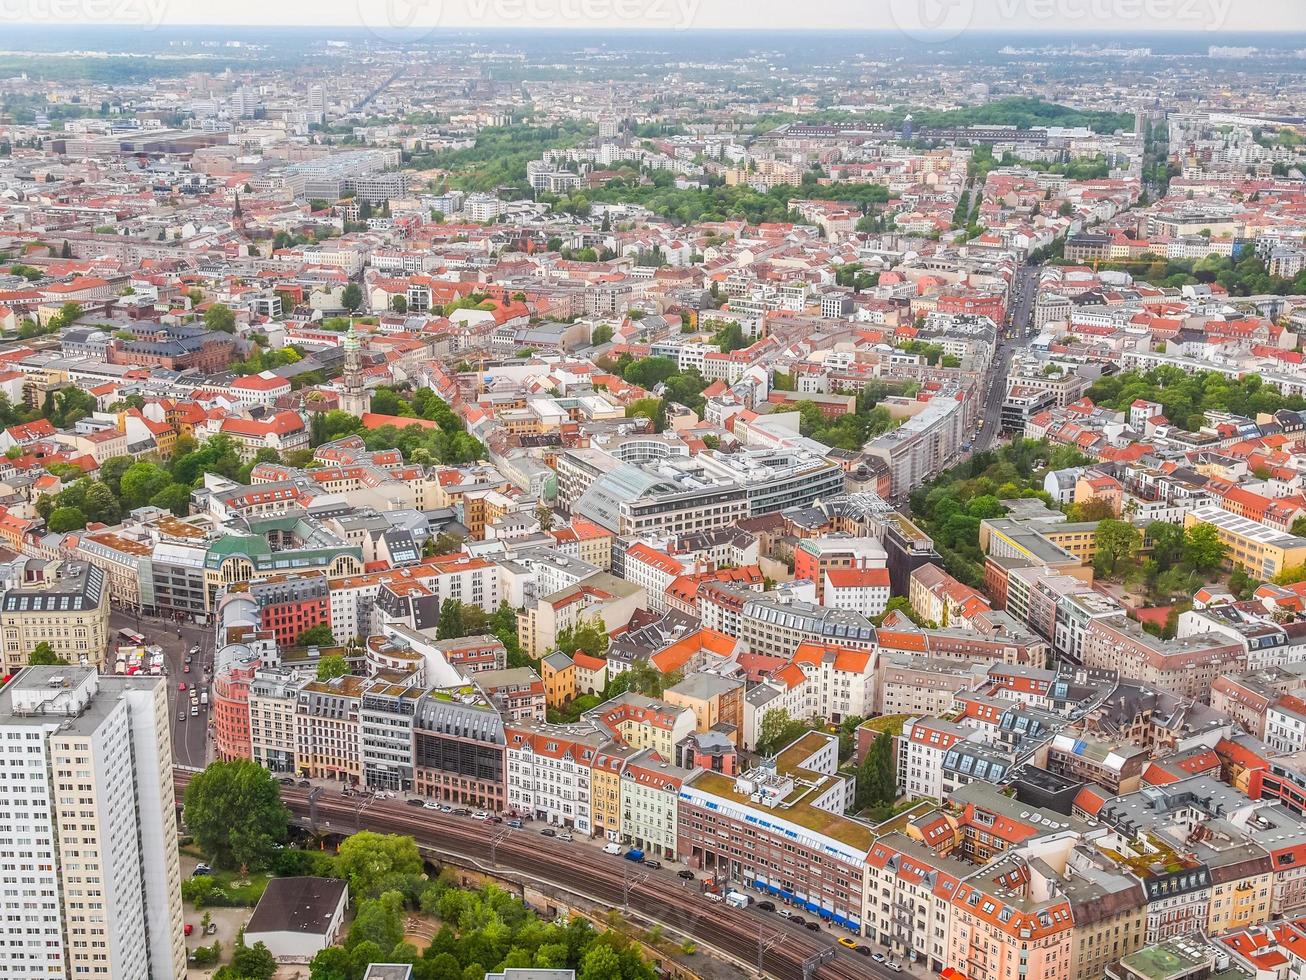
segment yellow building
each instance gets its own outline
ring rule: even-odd
[[[1286,569],[1306,564],[1306,539],[1289,534],[1257,521],[1236,515],[1220,507],[1204,506],[1185,514],[1185,529],[1201,524],[1214,526],[1226,550],[1225,560],[1228,565],[1242,568],[1252,577],[1259,580],[1271,580]]]
[[[621,781],[627,758],[637,754],[636,749],[610,742],[594,754],[590,782],[593,836],[601,836],[610,841],[620,841],[622,833],[622,814]]]
[[[87,665],[103,671],[108,641],[110,604],[107,577],[102,569],[89,563],[52,561],[41,568],[41,581],[5,592],[0,607],[0,633],[3,637],[4,671],[11,674],[28,664],[31,653],[40,643],[48,644],[53,653],[66,663]]]

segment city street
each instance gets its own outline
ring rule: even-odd
[[[1006,394],[1006,381],[1016,350],[1029,346],[1033,305],[1036,298],[1040,266],[1022,266],[1014,284],[1007,328],[1013,332],[1012,340],[1000,339],[998,349],[989,372],[981,416],[984,424],[974,440],[974,452],[982,452],[991,448],[1001,435],[1001,410]]]
[[[198,627],[116,609],[110,615],[111,643],[115,650],[118,643],[117,630],[125,628],[135,630],[144,635],[148,644],[161,646],[165,654],[165,667],[172,732],[174,764],[202,769],[206,764],[209,756],[209,732],[210,706],[200,705],[198,715],[191,717],[189,689],[196,685],[202,691],[207,690],[209,679],[203,668],[213,663],[213,630],[209,627]],[[184,659],[191,646],[199,646],[201,652],[192,659],[190,674],[184,671]],[[184,692],[178,690],[179,683],[186,683],[188,691]]]

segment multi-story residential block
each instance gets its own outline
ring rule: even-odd
[[[273,773],[294,774],[300,771],[296,763],[296,726],[295,715],[299,689],[303,682],[294,670],[287,668],[264,667],[256,671],[250,684],[248,701],[251,759]]]
[[[6,591],[0,601],[0,632],[3,636],[4,667],[7,673],[14,673],[27,664],[31,652],[41,643],[47,644],[56,655],[71,664],[103,669],[108,642],[109,601],[105,573],[97,566],[85,563],[52,561],[47,563],[35,562],[29,565],[24,583]]]
[[[92,667],[72,666],[26,668],[0,692],[0,748],[8,783],[0,830],[6,845],[7,863],[0,903],[0,973],[8,977],[173,978],[185,976],[186,964],[166,682],[160,677],[100,677]]]
[[[606,734],[590,724],[558,725],[535,722],[521,722],[506,725],[508,808],[554,825],[570,828],[588,836],[593,834],[591,796],[591,771],[596,754],[609,739]]]
[[[677,819],[681,786],[690,773],[669,762],[653,749],[643,749],[626,759],[620,774],[621,838],[626,842],[654,857],[677,859],[679,838]]]
[[[633,692],[624,692],[582,715],[583,720],[614,740],[641,750],[648,749],[655,751],[664,762],[675,758],[675,745],[696,730],[696,716],[691,708],[677,706]]]
[[[359,785],[363,777],[360,748],[359,707],[366,680],[354,675],[345,675],[328,681],[310,681],[299,687],[296,711],[296,760],[300,775],[309,778],[336,780],[351,785]]]
[[[853,785],[838,775],[838,739],[826,733],[811,732],[791,744],[762,766],[734,777],[705,770],[692,774],[681,788],[678,822],[680,859],[693,866],[803,905],[858,933],[862,924],[864,867],[873,836],[870,827],[845,815]]]

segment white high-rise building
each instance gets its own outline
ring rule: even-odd
[[[175,980],[187,972],[165,679],[145,676],[101,677],[91,668],[72,666],[26,668],[0,692],[0,976],[8,978],[104,978],[108,980]]]

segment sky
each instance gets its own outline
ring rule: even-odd
[[[1209,33],[1215,45],[1223,32],[1268,31],[1279,33],[1306,31],[1306,0],[806,0],[468,0],[105,0],[0,0],[0,23],[114,23],[140,25],[297,25],[424,29],[439,27],[627,29],[816,29],[895,30],[920,39],[950,39],[970,30],[1027,32],[1122,33],[1170,30]]]

